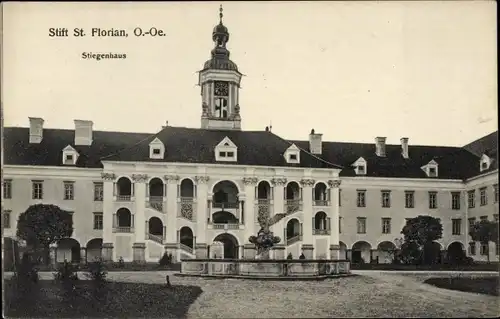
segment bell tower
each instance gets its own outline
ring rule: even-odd
[[[237,65],[229,59],[230,53],[226,47],[229,37],[228,29],[222,24],[223,13],[222,4],[219,13],[220,20],[219,24],[214,27],[212,34],[212,39],[214,42],[214,47],[211,52],[211,59],[205,62],[203,69],[199,73],[199,86],[201,87],[202,105],[201,128],[208,129],[233,130],[241,130],[241,122],[239,102],[239,91],[242,74],[238,70]]]

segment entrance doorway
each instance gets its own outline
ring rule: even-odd
[[[228,233],[224,233],[216,236],[213,241],[215,242],[219,242],[223,243],[224,247],[224,259],[238,259],[239,257],[239,249],[238,240],[232,235]]]

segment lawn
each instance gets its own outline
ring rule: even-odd
[[[499,277],[497,276],[495,277],[492,276],[488,277],[478,277],[474,278],[466,277],[454,277],[444,278],[440,277],[436,278],[430,278],[424,281],[426,283],[441,288],[483,294],[495,296],[499,296]]]
[[[92,282],[84,280],[79,281],[74,292],[69,293],[60,285],[51,280],[41,280],[30,294],[20,297],[14,294],[12,280],[5,280],[5,315],[9,317],[66,318],[96,317],[117,318],[129,317],[166,318],[184,318],[189,307],[202,292],[201,287],[186,285],[174,285],[168,289],[165,284],[139,283],[107,282],[104,289],[98,291],[93,287]]]

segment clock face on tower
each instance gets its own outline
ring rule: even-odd
[[[219,81],[215,81],[214,86],[214,95],[219,96],[228,96],[229,87],[228,82]]]

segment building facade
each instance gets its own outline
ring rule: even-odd
[[[35,203],[54,204],[73,213],[74,231],[72,237],[55,244],[52,252],[57,260],[91,260],[98,256],[112,260],[157,262],[166,250],[176,258],[255,258],[256,251],[248,239],[260,229],[258,216],[270,217],[283,212],[285,217],[271,226],[271,230],[283,239],[272,251],[274,258],[285,258],[290,252],[296,259],[302,253],[308,258],[323,258],[391,262],[390,251],[400,245],[402,228],[408,218],[427,214],[440,218],[444,228],[443,237],[438,243],[443,251],[457,244],[476,260],[498,260],[498,250],[492,242],[487,248],[471,241],[468,232],[470,224],[479,219],[498,219],[497,131],[463,147],[413,146],[404,136],[398,144],[386,144],[386,137],[377,137],[373,144],[322,141],[322,135],[311,130],[307,140],[299,141],[287,140],[272,133],[269,127],[261,131],[242,131],[241,126],[239,91],[242,77],[227,48],[230,33],[220,19],[213,31],[214,48],[199,75],[201,94],[201,128],[165,127],[155,134],[94,131],[92,121],[75,120],[75,130],[46,129],[42,118],[30,118],[29,128],[10,127],[4,128],[3,222],[4,236],[14,240],[18,215]]]

